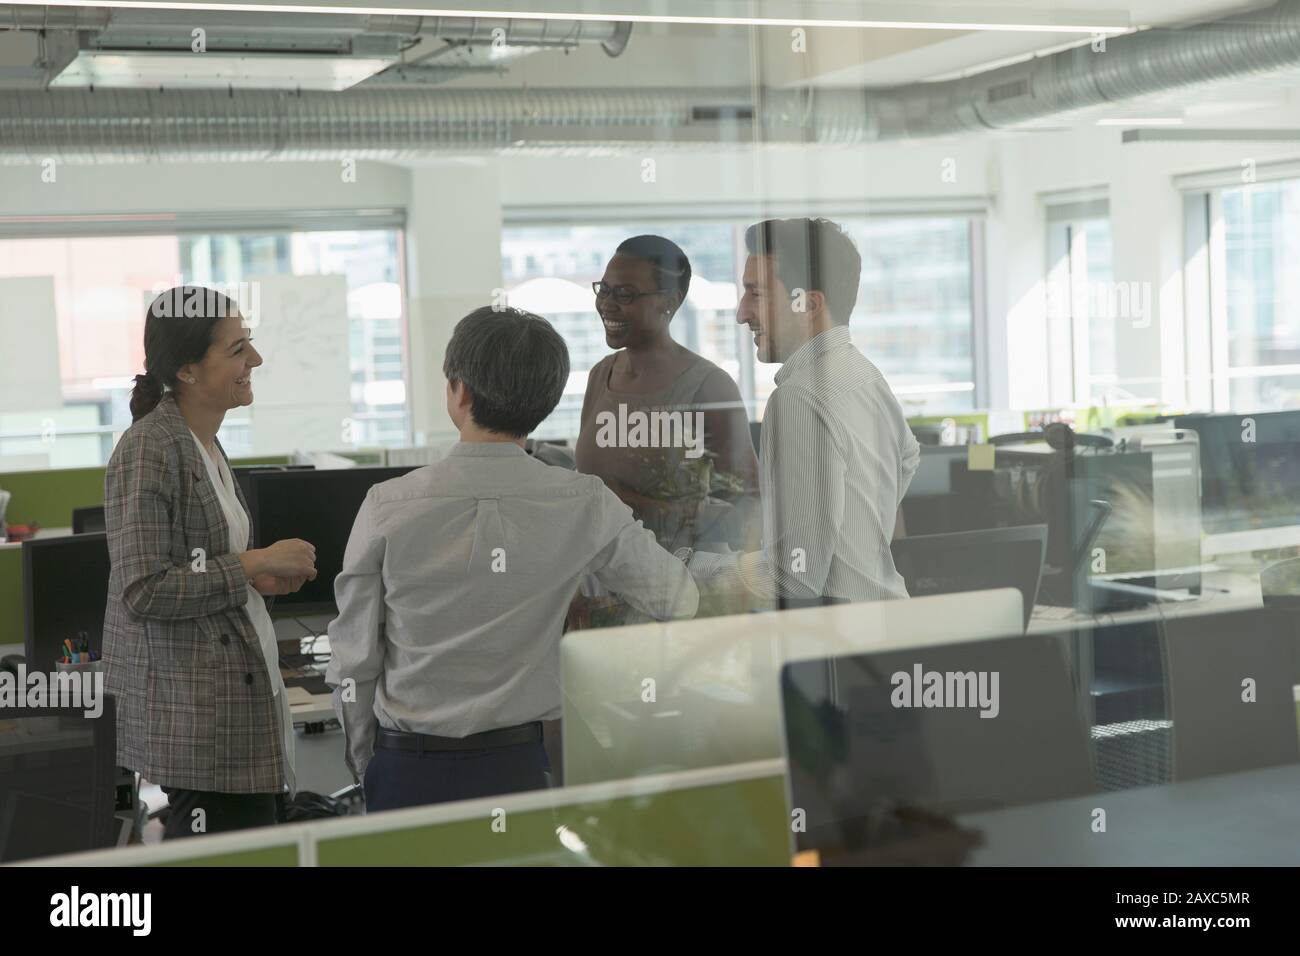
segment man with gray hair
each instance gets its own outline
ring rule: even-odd
[[[525,438],[555,409],[569,377],[569,357],[564,341],[546,320],[520,310],[481,308],[458,322],[445,354],[447,410],[461,437],[442,460],[372,488],[357,516],[335,586],[339,615],[329,626],[332,659],[327,673],[348,738],[348,764],[364,785],[369,812],[541,788],[550,781],[540,722],[560,716],[559,643],[570,600],[588,572],[643,613],[660,620],[694,616],[699,593],[684,565],[665,550],[599,478],[543,464],[525,452]]]

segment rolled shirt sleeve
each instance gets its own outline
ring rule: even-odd
[[[826,418],[808,391],[798,387],[782,386],[772,394],[765,413],[762,470],[764,543],[761,551],[723,555],[697,553],[691,560],[691,571],[698,584],[709,591],[736,592],[744,590],[764,598],[784,597],[813,598],[824,594],[844,516],[846,468],[843,451]]]
[[[695,582],[683,563],[659,545],[654,534],[635,519],[630,508],[612,492],[602,486],[597,499],[597,527],[600,538],[609,542],[598,552],[589,569],[606,588],[622,597],[633,607],[657,620],[692,618],[698,610],[699,595]]]

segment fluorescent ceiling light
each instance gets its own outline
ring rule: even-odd
[[[202,54],[165,51],[110,51],[82,50],[51,83],[51,87],[82,87],[164,89],[271,89],[337,91],[345,90],[393,64],[395,59],[313,54],[228,53],[213,50]]]
[[[1128,32],[1132,27],[1126,18],[1112,10],[1098,16],[1107,22],[1089,23],[1011,23],[932,20],[889,20],[744,16],[655,15],[628,13],[607,14],[578,11],[545,12],[541,11],[462,9],[434,9],[416,6],[362,6],[279,3],[183,2],[158,2],[154,0],[56,0],[52,1],[16,0],[21,5],[181,10],[185,9],[246,12],[410,16],[442,16],[451,17],[714,25],[859,28],[886,29],[1096,34]]]
[[[1182,125],[1185,121],[1180,117],[1159,117],[1133,118],[1113,117],[1096,120],[1096,126],[1175,126]]]

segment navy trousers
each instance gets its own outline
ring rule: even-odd
[[[550,787],[550,766],[543,744],[539,742],[506,747],[460,751],[419,753],[377,748],[365,771],[364,786],[367,812],[478,798]]]
[[[278,794],[235,794],[199,791],[180,788],[162,787],[168,798],[169,808],[164,829],[163,840],[185,838],[210,833],[221,833],[273,825],[278,822],[282,812],[283,798]]]

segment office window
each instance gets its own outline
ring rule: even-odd
[[[880,368],[909,415],[970,410],[975,406],[975,317],[972,268],[972,241],[979,224],[970,218],[907,218],[841,219],[862,257],[863,269],[858,301],[850,321],[855,344]]]
[[[550,318],[569,344],[572,368],[570,384],[557,410],[537,433],[552,438],[576,436],[589,369],[608,352],[590,288],[622,239],[645,232],[663,235],[680,244],[693,265],[691,294],[670,328],[675,339],[719,365],[735,378],[752,419],[761,419],[779,365],[757,364],[751,337],[735,320],[739,281],[744,267],[743,221],[663,221],[632,224],[514,225],[503,230],[502,251],[503,275],[510,303]],[[967,410],[975,406],[975,362],[976,298],[973,292],[973,247],[982,224],[972,217],[896,218],[837,217],[862,253],[863,271],[858,302],[849,322],[855,343],[885,374],[908,415]]]
[[[1090,405],[1126,398],[1117,376],[1115,334],[1116,307],[1112,260],[1112,237],[1105,200],[1048,209],[1048,267],[1047,288],[1052,401],[1056,403]]]
[[[1211,284],[1220,281],[1225,292],[1215,326],[1224,343],[1212,353],[1216,358],[1214,375],[1227,378],[1226,408],[1245,411],[1295,408],[1300,401],[1300,273],[1295,266],[1300,259],[1300,180],[1288,180],[1221,190],[1218,206],[1223,236],[1222,261],[1211,258]]]
[[[152,290],[177,280],[201,284],[232,284],[277,275],[342,274],[347,278],[353,436],[357,445],[403,445],[410,443],[405,381],[405,322],[400,229],[369,229],[248,235],[236,233],[0,239],[0,276],[53,276],[64,408],[47,413],[0,414],[0,459],[14,459],[32,466],[71,467],[104,464],[111,453],[114,437],[130,425],[129,400],[134,375],[143,370],[144,309]],[[232,457],[252,451],[248,412],[236,409],[228,416],[220,438]]]

